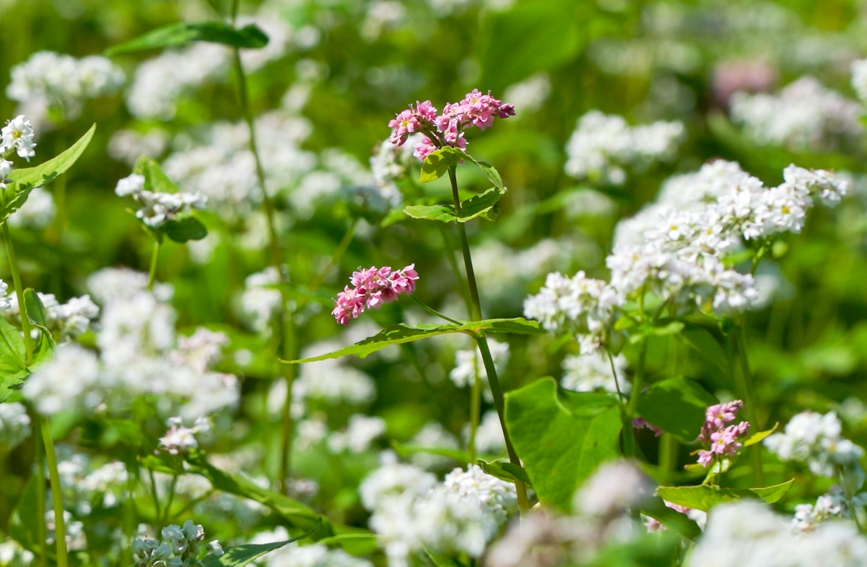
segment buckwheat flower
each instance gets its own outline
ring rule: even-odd
[[[632,424],[633,428],[638,429],[648,429],[653,432],[655,437],[661,436],[663,432],[662,430],[646,421],[644,418],[638,417],[634,417]]]
[[[339,323],[345,325],[352,319],[356,318],[366,309],[378,308],[383,304],[396,300],[399,294],[411,294],[415,289],[415,283],[419,277],[412,264],[400,270],[392,271],[390,267],[362,269],[353,273],[350,279],[354,287],[346,286],[343,292],[338,294],[332,314]]]
[[[4,127],[0,131],[0,153],[6,152],[14,149],[19,157],[26,159],[29,163],[30,158],[35,156],[35,152],[34,148],[36,145],[33,140],[34,134],[31,123],[24,115],[20,115],[8,121]]]
[[[183,420],[179,417],[173,417],[168,420],[169,429],[164,437],[160,438],[159,443],[159,448],[168,452],[174,455],[186,453],[190,450],[198,447],[198,442],[194,434],[208,431],[210,427],[206,420],[202,418],[197,419],[194,427],[190,428],[183,426]]]
[[[224,555],[224,551],[221,545],[218,540],[213,540],[207,544],[207,548],[210,555],[217,557]]]
[[[422,138],[414,147],[413,155],[421,161],[424,161],[428,155],[438,149],[431,139],[424,135]],[[466,145],[464,140],[464,142],[464,148]]]
[[[115,191],[116,195],[120,197],[135,195],[143,191],[145,182],[145,179],[143,175],[133,173],[133,174],[119,180],[116,186]]]
[[[347,451],[354,453],[360,453],[368,449],[373,441],[385,432],[386,428],[385,422],[382,418],[367,416],[363,414],[356,414],[350,417],[345,432],[334,432],[328,439],[327,446],[331,452],[336,453]]]
[[[23,205],[8,218],[8,223],[12,226],[24,226],[36,229],[41,229],[46,227],[51,223],[55,216],[56,212],[56,207],[51,193],[42,187],[37,187],[32,189],[27,199]],[[0,180],[3,176],[1,170],[0,172]],[[2,164],[0,164],[0,169],[2,169]]]
[[[0,157],[0,183],[11,173],[12,169],[12,162],[7,160]],[[0,145],[0,154],[6,149]]]
[[[840,473],[852,475],[857,489],[863,482],[864,472],[859,462],[864,453],[863,449],[841,436],[842,426],[834,411],[824,415],[808,411],[795,415],[787,425],[784,432],[772,434],[764,440],[765,446],[784,461],[805,462],[813,474],[833,478]]]
[[[851,84],[859,99],[863,102],[867,101],[867,59],[853,61],[850,68],[851,72]]]
[[[652,481],[634,464],[628,461],[619,460],[601,465],[593,475],[586,481],[575,495],[573,504],[573,508],[587,514],[604,518],[611,517],[638,505],[651,496],[654,488]]]
[[[245,281],[245,289],[240,300],[243,312],[249,317],[252,327],[260,332],[264,332],[272,318],[279,312],[282,300],[282,295],[276,287],[280,282],[280,275],[277,269],[272,266],[260,272],[248,276]]]
[[[710,465],[717,456],[735,456],[743,446],[738,440],[745,436],[749,428],[749,422],[743,421],[737,424],[728,425],[736,419],[736,414],[743,405],[742,400],[735,400],[729,403],[713,405],[707,408],[705,420],[698,439],[707,448],[698,451],[698,463],[706,467]]]
[[[132,542],[133,561],[136,567],[179,567],[183,564],[181,560],[173,557],[172,550],[169,544],[151,539],[143,539],[135,538]]]
[[[455,366],[449,373],[450,380],[458,387],[470,387],[474,385],[476,379],[479,378],[487,384],[487,376],[482,359],[475,347],[470,349],[460,350],[455,353]],[[503,372],[509,360],[509,344],[488,339],[489,348],[496,367],[499,373]],[[485,396],[491,395],[485,389]]]
[[[826,206],[834,206],[848,193],[849,182],[825,170],[810,170],[792,165],[785,168],[783,172],[784,179],[787,184],[791,184],[794,188],[803,194],[808,194],[812,196],[818,196]]]
[[[614,369],[617,373],[617,383],[612,372],[611,363],[604,351],[600,349],[589,353],[577,355],[567,355],[562,362],[563,373],[560,384],[565,389],[580,392],[591,392],[599,390],[616,393],[618,384],[622,393],[628,394],[631,389],[631,385],[626,378],[626,360],[621,353],[613,358]]]
[[[17,303],[17,297],[8,295],[8,285],[4,281],[0,280],[0,312],[6,311],[10,309],[12,304],[12,300],[15,299]]]
[[[31,422],[25,408],[22,404],[13,402],[8,402],[0,404],[0,445],[5,445],[7,449],[13,449],[19,445],[31,435]]]
[[[831,488],[827,494],[818,497],[815,504],[802,504],[796,505],[794,517],[792,519],[792,526],[796,532],[804,532],[814,530],[817,525],[834,517],[843,517],[847,516],[846,500],[844,492],[839,486],[836,485]]]

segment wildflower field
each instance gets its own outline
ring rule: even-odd
[[[862,0],[767,0],[0,0],[0,537],[0,567],[866,567],[867,557],[867,4]]]

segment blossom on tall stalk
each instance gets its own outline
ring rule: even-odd
[[[743,420],[737,424],[728,425],[735,421],[737,412],[744,405],[740,399],[727,403],[713,405],[707,408],[705,422],[698,438],[706,448],[698,451],[698,463],[706,467],[710,465],[717,456],[735,456],[743,446],[738,440],[745,436],[750,426],[749,422]]]
[[[377,308],[386,303],[392,302],[401,294],[411,294],[415,289],[415,282],[419,277],[412,264],[394,272],[390,267],[362,269],[353,273],[350,279],[354,287],[346,286],[343,292],[338,293],[335,307],[332,314],[339,323],[345,325],[352,319],[356,318],[367,309]]]
[[[514,105],[503,103],[489,94],[483,94],[475,88],[459,102],[445,104],[442,114],[438,115],[430,100],[417,102],[415,106],[401,112],[388,124],[393,131],[388,141],[400,147],[406,142],[410,134],[420,133],[425,136],[416,144],[414,155],[424,162],[428,154],[443,146],[448,146],[464,149],[468,145],[463,133],[467,128],[478,127],[481,131],[491,126],[496,118],[507,118],[515,115]]]

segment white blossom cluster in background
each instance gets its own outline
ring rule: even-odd
[[[144,190],[145,182],[145,176],[135,173],[118,181],[115,192],[119,197],[131,196],[140,207],[134,215],[150,228],[160,228],[168,222],[187,214],[193,209],[204,209],[207,199],[200,191],[193,193],[182,191],[175,193],[167,193]]]
[[[867,103],[867,59],[853,61],[851,65],[851,85],[861,103]]]
[[[91,514],[95,506],[106,508],[117,508],[123,500],[123,495],[128,477],[128,473],[124,464],[119,461],[112,461],[102,464],[95,462],[86,454],[74,452],[67,445],[61,445],[57,447],[58,453],[58,471],[66,498],[72,503],[69,509],[79,519]]]
[[[372,514],[369,522],[388,558],[390,567],[404,567],[411,564],[410,557],[415,554],[423,553],[426,548],[438,553],[465,553],[474,558],[478,558],[503,523],[517,511],[517,498],[514,485],[486,474],[478,467],[472,464],[467,470],[455,469],[440,484],[434,475],[411,465],[401,464],[386,456],[386,462],[363,482],[360,488],[362,503]]]
[[[792,165],[783,170],[784,184],[766,189],[760,180],[743,172],[737,164],[717,161],[706,165],[696,175],[675,177],[660,191],[660,200],[620,223],[616,229],[614,250],[605,262],[611,273],[610,282],[588,278],[582,271],[569,279],[558,273],[551,273],[539,294],[526,299],[524,310],[526,316],[541,321],[544,328],[555,333],[569,331],[577,333],[585,355],[603,344],[619,307],[649,292],[670,304],[677,314],[695,309],[720,315],[745,310],[759,297],[753,277],[725,266],[725,255],[743,245],[767,242],[780,234],[800,232],[816,199],[829,206],[835,205],[847,191],[848,183],[830,172],[808,170]]]
[[[795,151],[830,150],[849,146],[861,139],[865,130],[858,119],[864,110],[861,105],[825,88],[819,81],[811,77],[803,77],[783,88],[777,95],[760,93],[752,94],[740,92],[733,95],[730,102],[730,114],[733,121],[743,127],[745,134],[757,144],[783,146]]]
[[[53,294],[45,294],[38,292],[37,294],[44,308],[47,328],[55,336],[62,340],[76,337],[87,331],[99,314],[99,308],[91,299],[89,295],[84,295],[80,297],[74,297],[61,305]],[[9,298],[10,309],[4,313],[8,317],[12,317],[20,321],[20,314],[17,296],[12,293]]]
[[[12,173],[13,163],[5,158],[13,154],[28,161],[35,156],[34,132],[31,122],[22,114],[8,121],[0,130],[0,190],[6,190],[9,175]]]
[[[678,147],[685,137],[685,128],[681,122],[656,122],[652,124],[632,127],[621,117],[594,110],[582,115],[566,146],[567,160],[564,171],[574,178],[614,185],[621,185],[627,180],[627,168],[640,171],[657,161],[667,161],[674,158]]]
[[[13,449],[19,445],[31,435],[31,421],[23,404],[6,402],[8,403],[0,403],[0,446],[4,446],[8,449]]]
[[[564,389],[579,392],[590,392],[600,390],[614,393],[618,391],[618,385],[620,393],[627,394],[631,391],[631,384],[626,378],[625,372],[627,364],[625,357],[621,354],[613,357],[613,361],[609,361],[608,357],[604,352],[597,350],[590,353],[581,355],[567,355],[562,362],[563,373],[560,384]],[[616,382],[612,372],[616,372]]]
[[[734,503],[720,504],[711,510],[706,531],[687,558],[685,567],[813,567],[819,565],[842,567],[859,567],[867,564],[867,538],[861,535],[854,523],[833,521],[824,523],[809,531],[795,534],[790,523],[763,504],[747,499]]]
[[[126,92],[126,105],[132,115],[141,120],[156,119],[166,121],[175,117],[180,99],[192,93],[203,84],[216,81],[227,75],[231,64],[231,50],[225,46],[213,43],[197,42],[189,47],[175,50],[167,50],[139,65]],[[291,35],[290,27],[280,18],[263,17],[238,22],[242,25],[256,23],[269,37],[268,45],[264,49],[244,50],[240,53],[247,72],[253,71],[274,60],[281,58],[286,52]]]
[[[56,212],[56,207],[52,194],[42,187],[35,187],[30,193],[25,203],[14,213],[9,218],[7,222],[12,226],[40,229],[47,227],[54,219]]]
[[[237,378],[208,369],[219,360],[220,350],[214,346],[225,344],[226,336],[201,329],[185,340],[177,338],[174,325],[177,315],[170,303],[171,287],[158,285],[153,293],[146,291],[147,275],[126,269],[107,268],[94,273],[88,280],[90,291],[102,307],[96,340],[98,353],[74,343],[59,346],[54,359],[37,368],[26,382],[23,393],[43,414],[52,415],[64,410],[91,411],[110,408],[122,409],[136,396],[152,397],[159,415],[178,415],[190,421],[237,404],[239,395]]]
[[[507,87],[503,94],[503,100],[507,100],[517,108],[520,108],[521,112],[515,116],[519,119],[522,116],[535,112],[542,108],[549,97],[551,92],[551,81],[550,76],[546,73],[538,73],[525,80]]]
[[[193,427],[186,427],[180,417],[168,418],[167,423],[169,429],[163,437],[159,439],[159,449],[175,455],[185,453],[193,449],[198,448],[199,443],[195,435],[208,433],[211,429],[210,424],[206,418],[202,417],[196,419]],[[211,342],[208,346],[213,345]]]
[[[488,380],[482,358],[474,344],[471,348],[455,352],[455,367],[449,372],[449,377],[454,384],[460,388],[473,386],[477,378],[482,380],[484,384],[483,391],[486,397],[491,396],[487,380]],[[496,341],[488,339],[488,345],[498,374],[502,374],[508,364],[509,356],[509,347],[508,343]]]
[[[110,95],[118,91],[125,81],[124,73],[107,58],[95,55],[77,59],[69,55],[46,51],[35,52],[27,61],[13,67],[11,71],[11,80],[5,92],[9,98],[16,101],[40,123],[50,108],[59,108],[63,113],[63,118],[71,121],[80,115],[84,101]]]

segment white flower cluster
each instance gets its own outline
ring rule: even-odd
[[[474,344],[470,349],[460,350],[455,353],[455,367],[449,372],[449,378],[458,387],[472,387],[478,377],[487,385],[487,375],[482,358]],[[509,344],[492,340],[488,340],[489,348],[498,374],[503,372],[509,360]],[[487,387],[484,391],[489,396]]]
[[[103,306],[96,342],[98,353],[74,344],[61,345],[56,351],[55,358],[36,369],[26,382],[23,392],[43,413],[50,415],[66,409],[82,408],[92,411],[104,403],[111,407],[123,407],[135,396],[153,396],[160,415],[180,415],[185,419],[193,420],[237,403],[239,394],[235,376],[210,371],[206,365],[215,361],[214,348],[226,340],[224,336],[200,332],[187,339],[177,340],[174,326],[177,313],[167,301],[170,296],[167,286],[157,286],[152,294],[146,290],[147,276],[130,270],[109,268],[95,273],[89,279],[90,291]]]
[[[473,465],[466,470],[456,469],[447,475],[443,483],[439,484],[434,476],[412,466],[391,462],[376,471],[363,482],[360,488],[363,505],[373,513],[368,524],[376,532],[388,558],[390,567],[403,567],[408,565],[412,554],[421,552],[426,548],[439,553],[465,553],[475,558],[480,556],[489,540],[497,533],[499,526],[517,511],[517,498],[514,486],[484,473],[479,467]]]
[[[677,147],[685,137],[685,128],[681,122],[658,122],[648,125],[632,127],[620,116],[606,114],[593,110],[583,115],[579,120],[576,128],[567,144],[566,150],[568,158],[565,167],[566,173],[573,177],[613,185],[622,185],[627,179],[626,167],[641,170],[656,161],[667,161],[674,157]]]
[[[489,238],[473,249],[473,257],[478,285],[484,289],[492,304],[511,307],[518,307],[528,284],[541,276],[562,266],[569,266],[578,252],[575,248],[575,244],[572,240],[546,238],[525,249],[515,249],[503,244],[499,239]],[[515,266],[520,266],[520,270],[515,271]]]
[[[341,549],[331,549],[322,544],[311,544],[300,546],[294,542],[270,553],[264,557],[263,562],[264,567],[372,567],[372,563],[364,559],[353,557]],[[281,526],[272,531],[258,534],[251,540],[251,544],[261,544],[274,543],[287,540],[292,536]]]
[[[612,373],[611,362],[606,354],[599,349],[586,354],[566,356],[562,363],[563,373],[560,384],[564,389],[579,392],[590,392],[601,390],[609,392],[617,392],[618,385],[622,394],[629,394],[632,385],[626,379],[625,371],[627,363],[625,358],[621,353],[613,358],[614,370],[617,374],[617,383]]]
[[[867,59],[857,60],[852,62],[850,70],[851,70],[851,84],[859,99],[863,103],[867,102]]]
[[[550,76],[546,73],[538,73],[518,83],[511,85],[504,90],[502,99],[508,101],[521,111],[516,118],[538,111],[545,103],[549,97],[552,89]]]
[[[280,283],[280,275],[276,267],[270,266],[260,272],[252,274],[245,279],[245,288],[240,298],[241,308],[253,328],[261,333],[266,333],[269,329],[269,324],[274,316],[279,313],[282,299],[282,294],[277,287]]]
[[[817,199],[829,206],[835,205],[848,190],[847,182],[824,170],[808,170],[790,164],[783,172],[784,184],[766,189],[760,180],[743,172],[737,164],[718,161],[704,166],[695,174],[675,177],[664,186],[657,202],[644,209],[634,217],[621,222],[616,230],[614,250],[605,262],[611,273],[610,283],[588,278],[582,271],[570,279],[558,273],[550,273],[540,293],[525,300],[524,315],[539,320],[549,332],[572,332],[578,334],[585,355],[603,343],[616,308],[649,293],[670,304],[678,313],[696,309],[721,315],[746,309],[760,297],[753,278],[725,266],[725,255],[746,242],[757,247],[780,234],[801,231],[808,211]]]
[[[24,115],[19,115],[8,121],[0,130],[0,179],[6,177],[11,171],[11,166],[10,162],[3,160],[4,154],[14,151],[20,158],[24,158],[29,162],[30,158],[35,157],[35,152],[34,133],[31,121],[27,119]]]
[[[493,455],[504,454],[506,451],[505,439],[503,433],[502,426],[496,411],[490,410],[483,415],[476,431],[475,446],[477,454],[488,455]],[[470,424],[468,423],[464,429],[463,434],[464,439],[469,439],[470,431]]]
[[[160,128],[152,128],[146,132],[142,133],[132,129],[120,129],[112,133],[107,149],[108,155],[114,159],[125,163],[132,168],[139,158],[144,155],[155,157],[161,156],[166,150],[170,141],[169,133]]]
[[[707,529],[686,559],[685,567],[813,567],[817,565],[825,565],[839,567],[859,567],[867,564],[867,541],[852,523],[844,522],[826,522],[807,532],[794,534],[789,523],[766,506],[755,501],[746,499],[735,503],[720,504],[711,510]]]
[[[328,438],[327,445],[329,450],[333,453],[340,453],[346,451],[352,453],[360,453],[368,449],[373,441],[384,433],[386,429],[386,423],[381,417],[367,416],[363,414],[354,414],[349,419],[345,431],[332,433]]]
[[[44,294],[40,292],[37,294],[44,307],[47,326],[48,330],[62,339],[77,337],[88,330],[99,314],[99,308],[91,299],[89,295],[84,295],[80,297],[74,297],[61,305],[53,294]],[[19,305],[15,294],[9,296],[9,309],[5,314],[20,320]]]
[[[100,56],[89,56],[78,60],[69,55],[46,51],[33,53],[27,61],[11,68],[11,81],[6,91],[8,97],[31,108],[37,106],[46,109],[50,107],[60,108],[64,113],[64,118],[68,120],[75,119],[80,115],[83,101],[113,94],[121,87],[125,80],[123,72],[107,58]]]
[[[115,192],[120,197],[132,196],[140,208],[135,213],[136,217],[146,225],[152,228],[158,228],[182,215],[188,214],[191,209],[204,209],[207,199],[201,192],[190,193],[182,191],[177,193],[165,193],[148,191],[144,190],[145,180],[144,176],[137,174],[133,174],[118,181]]]
[[[8,222],[11,226],[27,227],[35,229],[41,229],[46,227],[51,223],[55,216],[56,212],[56,208],[52,194],[42,187],[35,187],[29,194],[25,203],[15,212],[9,217]]]
[[[26,409],[21,403],[0,403],[0,446],[4,446],[7,450],[15,448],[31,435],[31,420],[27,414]]]
[[[442,424],[436,421],[432,421],[425,424],[409,441],[410,445],[422,448],[445,449],[459,449],[458,439],[444,428]],[[417,466],[426,469],[439,469],[453,461],[447,457],[431,453],[419,452],[410,457],[411,462]]]
[[[116,507],[121,501],[121,496],[126,486],[128,475],[125,465],[119,461],[113,461],[100,466],[94,466],[89,457],[81,453],[74,453],[66,446],[59,446],[58,450],[63,459],[58,462],[58,471],[62,485],[67,493],[71,492],[73,497],[69,500],[74,503],[73,511],[78,518],[91,514],[94,504],[107,508]]]
[[[783,88],[778,95],[738,93],[733,94],[730,103],[730,113],[733,121],[743,126],[745,134],[758,144],[783,146],[798,151],[835,149],[853,142],[862,136],[864,129],[859,120],[863,110],[861,105],[825,88],[819,81],[811,77],[803,77]]]
[[[192,428],[184,426],[182,418],[178,417],[171,417],[167,422],[169,429],[163,437],[159,439],[159,449],[174,455],[186,453],[192,449],[198,448],[199,445],[195,435],[201,433],[205,433],[210,431],[210,424],[206,418],[201,417],[196,420]]]
[[[842,469],[850,470],[854,468],[861,482],[857,486],[864,482],[864,472],[859,463],[860,458],[864,456],[864,450],[850,441],[841,437],[842,428],[840,420],[833,411],[823,415],[813,412],[807,411],[795,415],[786,426],[785,432],[772,434],[764,440],[764,445],[783,461],[806,462],[812,474],[833,478],[838,476]]]
[[[818,497],[815,504],[802,504],[796,505],[792,525],[795,530],[799,532],[811,531],[819,524],[834,517],[846,516],[847,514],[845,495],[840,487],[835,485],[827,494]]]
[[[582,486],[575,494],[573,508],[581,513],[603,518],[609,518],[623,513],[629,509],[638,505],[653,494],[654,484],[636,465],[628,461],[619,460],[602,464],[593,475]]]

